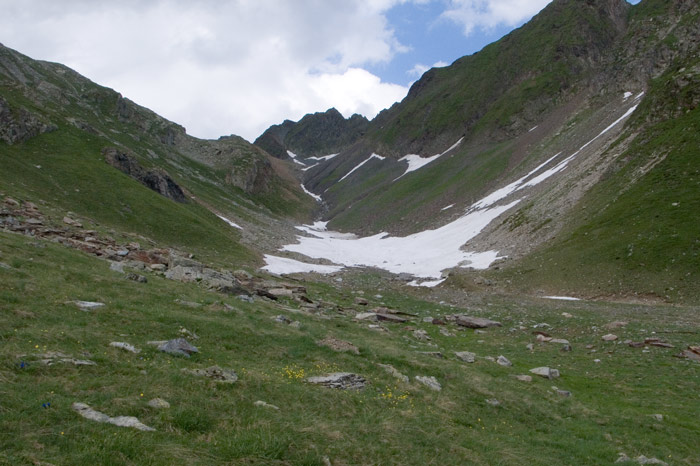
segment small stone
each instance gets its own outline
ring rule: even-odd
[[[147,279],[145,276],[134,273],[130,273],[126,275],[126,279],[134,281],[138,283],[147,283]]]
[[[495,399],[486,399],[486,403],[490,405],[491,406],[496,407],[500,405],[500,404],[499,400]]]
[[[120,262],[111,262],[110,266],[110,270],[120,273],[125,273],[124,268],[124,264],[123,264]]]
[[[238,295],[237,298],[238,299],[240,300],[251,304],[255,302],[253,296],[245,295]]]
[[[359,320],[369,320],[374,321],[378,320],[377,315],[378,314],[371,312],[367,312],[369,313],[359,313],[354,316],[354,319]]]
[[[76,227],[77,228],[82,228],[82,224],[79,222],[67,216],[66,215],[63,219],[63,223],[67,225]]]
[[[417,339],[421,341],[430,341],[431,339],[427,332],[426,331],[421,329],[418,329],[413,331],[413,336]]]
[[[199,352],[197,348],[192,345],[183,338],[178,338],[176,339],[168,340],[158,346],[158,350],[171,354],[184,356],[189,358],[191,354]]]
[[[130,344],[125,342],[111,342],[108,346],[117,348],[136,354],[140,353],[141,351]]]
[[[573,315],[567,312],[563,312],[561,315],[566,318],[572,318],[573,316]]]
[[[370,303],[369,302],[367,299],[360,297],[356,297],[354,301],[356,305],[366,306]]]
[[[564,339],[558,339],[552,338],[550,341],[550,343],[561,344],[565,345],[569,345],[570,343],[568,340]]]
[[[530,370],[529,372],[542,377],[550,379],[557,378],[561,375],[557,369],[552,369],[548,367],[539,367]]]
[[[618,336],[614,334],[607,334],[602,337],[603,342],[604,341],[614,341],[618,339]]]
[[[476,355],[476,354],[471,352],[465,351],[461,352],[456,352],[454,353],[457,358],[462,361],[468,363],[474,363]]]
[[[532,377],[528,375],[518,375],[517,374],[516,379],[523,382],[532,382]]]
[[[570,391],[563,390],[557,389],[556,392],[559,395],[563,397],[569,397],[572,395]]]
[[[106,304],[98,302],[83,301],[77,300],[72,302],[83,311],[88,311],[96,309],[104,306]]]
[[[662,422],[664,420],[664,416],[661,414],[652,414],[651,417],[660,422]]]
[[[291,328],[300,329],[302,325],[303,324],[299,321],[294,321],[289,324],[290,329]]]
[[[279,411],[281,409],[280,408],[274,405],[267,403],[264,401],[259,400],[254,402],[254,406],[259,407],[267,408]]]
[[[288,325],[292,323],[291,319],[283,315],[278,315],[273,318],[276,322],[286,324]]]
[[[505,367],[509,367],[512,366],[512,362],[510,361],[505,357],[501,355],[499,355],[496,362],[500,365]]]
[[[196,334],[183,327],[181,327],[179,331],[180,334],[186,337],[188,337],[195,340],[199,338]]]
[[[385,364],[378,364],[378,366],[382,368],[387,372],[396,378],[404,382],[404,383],[408,383],[409,381],[409,377],[401,373],[391,365]]]
[[[534,344],[530,343],[531,344],[526,345],[526,349],[530,351],[533,351],[534,349]]]
[[[562,346],[561,351],[566,352],[571,352],[572,350],[572,349],[571,345],[567,344],[566,344]]]
[[[153,271],[156,272],[162,272],[166,270],[167,268],[168,267],[164,264],[152,264],[148,267]]]
[[[444,327],[440,327],[439,330],[440,334],[447,337],[454,337],[455,335],[446,328]]]
[[[540,334],[539,333],[536,337],[536,341],[540,343],[546,342],[550,342],[552,339],[553,338]]]
[[[415,376],[416,381],[435,391],[441,391],[442,387],[435,377],[431,376]]]
[[[147,405],[152,408],[157,409],[165,409],[170,408],[170,404],[165,400],[161,398],[155,398],[148,401]]]

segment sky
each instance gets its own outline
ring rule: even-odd
[[[432,66],[447,66],[461,56],[472,54],[528,21],[552,0],[27,0],[0,0],[0,43],[33,58],[65,64],[99,84],[113,88],[126,97],[183,126],[194,136],[210,139],[234,133],[252,141],[270,126],[288,119],[296,121],[306,114],[336,107],[346,118],[357,112],[370,118],[405,97],[411,84]]]

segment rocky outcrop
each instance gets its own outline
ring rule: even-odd
[[[14,144],[24,142],[31,138],[41,134],[53,131],[57,129],[55,125],[43,122],[41,119],[24,108],[11,108],[9,104],[4,98],[0,97],[0,140],[4,141],[9,144]]]
[[[102,152],[107,163],[117,169],[138,181],[145,186],[174,201],[182,203],[186,202],[186,196],[178,184],[164,171],[160,169],[153,169],[147,170],[143,168],[135,158],[112,147],[106,147]]]
[[[324,112],[320,112],[305,115],[300,121],[296,122],[285,120],[282,124],[272,126],[256,139],[255,145],[263,149],[275,157],[283,159],[288,159],[287,150],[304,157],[321,156],[337,153],[357,142],[364,134],[369,125],[369,121],[363,116],[356,114],[347,119],[334,107]]]

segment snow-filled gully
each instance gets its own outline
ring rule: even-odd
[[[365,237],[326,230],[326,222],[317,222],[313,225],[307,225],[296,227],[307,235],[297,235],[298,243],[284,246],[281,251],[295,252],[314,259],[325,259],[336,265],[315,265],[271,255],[265,255],[266,266],[262,268],[272,273],[285,274],[302,272],[333,273],[345,267],[374,267],[394,273],[408,273],[416,278],[409,285],[434,287],[444,281],[442,271],[456,267],[484,269],[500,258],[498,251],[467,251],[462,249],[468,242],[479,234],[495,219],[519,203],[524,196],[499,205],[506,198],[528,187],[535,186],[565,169],[572,160],[584,149],[632,114],[636,108],[636,103],[623,115],[571,155],[556,163],[561,153],[555,155],[516,181],[492,193],[471,205],[461,217],[436,229],[427,230],[403,237],[393,237],[386,233]],[[341,181],[373,158],[384,159],[375,153],[344,176]],[[643,93],[633,99],[638,102]]]

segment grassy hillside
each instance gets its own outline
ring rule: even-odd
[[[301,221],[309,220],[315,202],[301,191],[291,169],[270,159],[268,155],[239,137],[232,136],[213,141],[200,140],[187,136],[183,128],[60,65],[35,61],[4,47],[0,51],[0,97],[4,100],[3,126],[7,140],[0,140],[0,193],[55,209],[59,220],[66,211],[71,211],[106,229],[143,235],[157,242],[176,247],[185,247],[198,254],[222,261],[252,261],[259,254],[240,245],[240,233],[216,217],[213,211],[241,223],[261,224],[261,219],[295,218]],[[189,198],[185,204],[178,204],[150,190],[105,162],[101,151],[106,147],[114,147],[130,156],[145,169],[165,170],[185,191]]]
[[[647,295],[674,302],[700,302],[700,291],[697,286],[700,279],[700,230],[696,215],[700,210],[700,79],[700,63],[696,59],[677,63],[667,72],[652,82],[648,95],[631,121],[627,131],[640,133],[630,146],[613,164],[601,183],[595,186],[567,218],[568,231],[555,242],[517,267],[516,280],[526,286],[536,286],[546,289],[571,289],[586,295]]]
[[[425,316],[442,318],[461,309],[422,301],[400,289],[383,286],[377,298],[377,277],[367,274],[346,280],[348,288],[308,283],[308,297],[323,305],[312,312],[292,300],[247,302],[149,274],[147,284],[130,281],[108,268],[108,263],[52,243],[0,232],[0,397],[0,463],[5,464],[253,464],[471,464],[610,464],[621,454],[659,458],[672,464],[696,464],[700,459],[696,448],[698,399],[688,396],[697,385],[698,363],[671,357],[693,341],[699,323],[692,309],[548,302],[471,297],[468,313],[500,320],[504,326],[481,332],[423,322]],[[372,306],[381,304],[416,315],[408,324],[381,324],[382,332],[352,319],[355,298],[361,290]],[[306,377],[338,371],[354,372],[368,379],[367,387],[359,391],[324,388],[306,383]],[[156,432],[144,432],[83,419],[70,406],[78,401],[110,416],[134,416]],[[188,359],[159,352],[146,341],[179,337],[183,328],[199,337],[187,337],[200,351]],[[626,326],[612,330],[622,339],[639,341],[656,336],[676,348],[649,347],[649,351],[601,340],[612,321],[629,321]],[[230,386],[185,373],[183,369],[202,369],[215,365],[235,371],[240,379]],[[74,366],[69,363],[41,364],[42,355],[58,351],[69,357],[94,361],[96,366]],[[562,343],[536,343],[533,326],[544,323],[549,334],[569,341],[574,351],[561,351]],[[562,377],[550,380],[534,376],[529,383],[514,378],[542,365],[559,369]],[[359,348],[359,354],[337,352],[316,343],[328,336],[351,342]],[[76,308],[72,300],[100,301],[106,305],[89,313]],[[416,381],[415,376],[434,376],[443,388],[436,392]],[[385,372],[377,363],[390,364],[411,379],[406,383]],[[128,342],[142,351],[135,355],[108,345],[115,341]],[[452,351],[474,351],[475,363],[460,362]],[[151,409],[146,402],[159,396],[171,405],[166,409]],[[280,313],[300,322],[298,328],[273,320]],[[503,354],[513,366],[502,366],[492,360]],[[420,340],[413,329],[425,331],[430,341]],[[280,409],[254,406],[258,399]],[[429,354],[438,350],[445,358]]]

